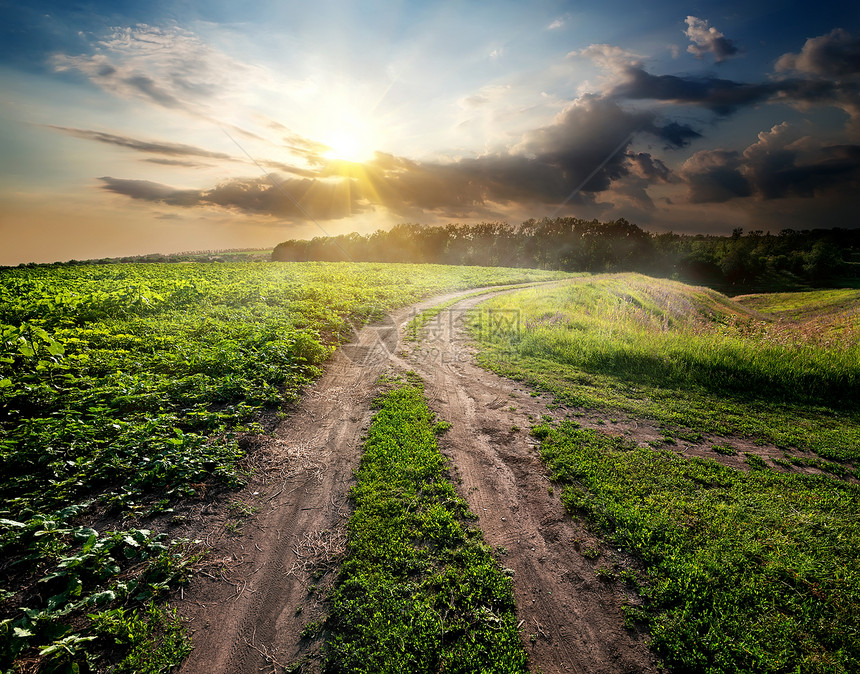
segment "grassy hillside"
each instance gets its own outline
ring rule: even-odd
[[[782,446],[809,449],[830,460],[860,459],[860,343],[857,339],[857,312],[849,307],[842,314],[809,309],[804,321],[776,320],[756,309],[756,302],[732,300],[714,291],[633,274],[578,278],[553,287],[529,290],[487,301],[483,306],[489,312],[516,312],[518,324],[506,327],[488,325],[482,334],[484,350],[479,359],[490,368],[531,382],[556,394],[562,401],[591,408],[617,409],[653,419],[680,434],[703,432],[741,435]],[[809,328],[829,320],[827,332]],[[821,293],[803,293],[810,300],[820,297]]]
[[[629,622],[647,624],[657,652],[674,672],[852,672],[860,670],[860,577],[855,557],[860,545],[860,470],[860,413],[858,395],[857,291],[832,291],[729,299],[712,291],[631,274],[578,279],[491,299],[475,334],[481,343],[480,359],[487,367],[552,392],[560,403],[654,419],[663,427],[664,441],[647,446],[581,427],[574,421],[536,426],[533,431],[569,511],[588,520],[609,542],[639,558],[642,572],[624,577],[645,599],[644,607],[623,606]],[[786,450],[772,465],[751,451],[742,470],[711,459],[684,456],[674,438],[698,439],[715,433],[777,443]],[[714,445],[714,453],[738,453],[729,445]],[[818,474],[798,473],[796,466],[818,467]],[[811,458],[797,449],[811,449],[823,458]]]
[[[860,290],[852,289],[834,289],[791,293],[776,293],[739,296],[734,298],[741,306],[763,313],[769,320],[778,322],[785,333],[802,334],[807,341],[813,341],[825,347],[833,347],[838,349],[842,346],[860,342]]]

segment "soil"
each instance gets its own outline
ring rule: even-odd
[[[250,478],[244,490],[208,499],[176,516],[178,533],[201,541],[206,553],[188,587],[175,600],[180,613],[188,622],[194,649],[180,671],[186,674],[301,671],[316,672],[320,670],[320,643],[315,626],[324,615],[323,601],[345,549],[348,497],[381,375],[414,370],[424,379],[429,406],[452,427],[440,438],[440,448],[451,459],[453,480],[475,514],[486,541],[497,550],[499,562],[512,570],[523,642],[530,655],[530,670],[550,674],[558,672],[656,672],[663,669],[648,647],[647,633],[624,625],[623,606],[640,604],[640,598],[618,578],[622,570],[635,567],[635,562],[620,551],[607,547],[585,524],[566,513],[528,431],[544,414],[557,419],[574,414],[580,423],[644,443],[660,441],[664,434],[654,425],[558,407],[550,399],[478,367],[461,319],[488,295],[463,298],[426,325],[421,342],[403,341],[404,326],[419,311],[475,290],[435,298],[392,314],[385,322],[358,330],[352,344],[338,349],[321,378],[305,392],[299,404],[275,425],[273,432],[248,441]],[[754,450],[729,439],[740,455],[721,456],[708,448],[723,439],[710,438],[700,443],[684,443],[676,451],[713,458],[743,468],[742,452]],[[780,449],[755,447],[756,453],[767,455]]]

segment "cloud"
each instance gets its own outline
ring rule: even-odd
[[[511,150],[444,162],[421,162],[383,153],[363,164],[325,160],[313,169],[301,169],[268,161],[263,164],[280,168],[297,176],[286,179],[276,187],[264,178],[233,179],[206,190],[188,191],[146,181],[102,178],[103,189],[132,198],[178,206],[205,206],[288,219],[335,219],[370,210],[385,210],[402,217],[419,217],[428,212],[444,218],[497,217],[501,207],[524,204],[556,206],[567,201],[576,204],[594,204],[594,194],[610,190],[613,183],[626,178],[639,203],[651,203],[644,191],[649,184],[667,182],[670,171],[662,161],[646,153],[633,154],[627,149],[640,133],[658,138],[670,147],[681,147],[700,134],[685,125],[660,119],[654,112],[624,110],[616,101],[597,96],[583,96],[576,100],[550,124],[525,133]],[[318,148],[294,137],[291,142],[309,150]]]
[[[283,162],[268,160],[260,160],[259,163],[263,166],[273,169],[305,177],[312,178],[316,176],[318,172],[308,169],[306,169],[283,163]]]
[[[309,165],[316,166],[323,164],[325,162],[324,155],[333,148],[321,142],[315,141],[292,133],[283,139],[286,144],[286,149],[298,156],[303,158]]]
[[[856,200],[860,190],[860,145],[835,144],[825,145],[819,140],[808,136],[801,138],[790,124],[782,123],[758,135],[758,140],[741,152],[721,149],[698,152],[688,159],[679,173],[688,188],[688,200],[693,203],[718,203],[741,197],[753,196],[762,201],[795,198],[807,199],[814,198],[833,201]]]
[[[629,66],[625,70],[625,81],[615,87],[609,94],[614,97],[636,100],[657,100],[683,104],[691,104],[706,108],[720,115],[729,115],[741,107],[764,101],[779,91],[779,86],[771,83],[757,84],[742,83],[710,76],[696,78],[672,75],[652,75],[640,67]]]
[[[444,164],[413,161],[380,153],[368,166],[369,176],[373,189],[366,197],[398,212],[421,209],[462,216],[480,214],[495,205],[517,203],[557,205],[569,198],[574,190],[580,190],[575,199],[579,203],[591,202],[595,193],[608,191],[613,183],[631,174],[645,182],[664,182],[670,173],[663,162],[646,154],[631,160],[627,149],[638,133],[655,136],[673,146],[684,145],[699,134],[688,127],[675,123],[662,123],[653,112],[624,110],[614,101],[597,96],[584,96],[575,101],[550,124],[526,133],[509,152],[490,154]]]
[[[799,137],[795,129],[786,122],[758,135],[758,141],[747,148],[743,154],[747,175],[758,197],[762,199],[772,199],[792,197],[810,198],[839,195],[852,196],[860,193],[860,145],[825,145],[810,137]]]
[[[565,25],[565,21],[560,18],[553,20],[547,27],[547,30],[555,30],[560,28]]]
[[[197,190],[183,190],[147,180],[135,180],[123,179],[106,176],[98,179],[103,182],[102,189],[134,199],[162,203],[175,206],[192,206],[199,203],[201,192]]]
[[[252,214],[268,215],[292,221],[304,221],[310,218],[317,220],[333,220],[345,218],[365,210],[367,205],[361,203],[351,180],[318,180],[290,178],[283,180],[273,176],[274,185],[267,177],[228,180],[203,193],[201,203]]]
[[[648,100],[701,107],[725,118],[743,108],[763,103],[783,103],[799,107],[825,105],[841,108],[854,120],[860,133],[860,78],[850,77],[837,79],[820,76],[810,77],[808,72],[798,72],[798,69],[814,69],[816,73],[849,72],[854,66],[856,42],[843,31],[835,31],[829,35],[808,41],[801,56],[785,54],[778,64],[782,72],[795,69],[795,76],[773,78],[759,82],[740,82],[714,76],[656,75],[647,71],[639,55],[616,46],[605,44],[593,44],[581,50],[570,52],[567,57],[587,58],[608,73],[601,83],[604,97],[619,100]],[[672,143],[682,140],[677,136]]]
[[[782,102],[794,105],[830,105],[842,108],[854,117],[860,110],[860,84],[852,82],[843,83],[820,79],[793,78],[757,83],[743,83],[711,76],[693,77],[670,75],[652,75],[640,67],[629,66],[624,70],[624,80],[611,89],[608,95],[618,99],[663,101],[679,104],[693,105],[707,109],[721,116],[728,116],[745,107],[765,102]]]
[[[652,183],[667,183],[673,180],[672,172],[666,164],[661,160],[652,156],[650,153],[641,152],[637,153],[632,152],[628,152],[626,156],[632,174],[640,178],[647,180]]]
[[[828,34],[808,39],[799,54],[785,53],[777,62],[775,68],[776,72],[795,71],[825,77],[838,78],[860,74],[860,38],[854,37],[842,28],[836,28]]]
[[[239,162],[245,161],[224,153],[216,152],[185,144],[156,141],[143,140],[127,136],[92,130],[48,125],[52,129],[80,138],[125,148],[140,152],[171,157],[199,157]],[[287,145],[283,147],[295,155],[303,159],[311,166],[324,164],[326,160],[319,154],[329,149],[327,145],[295,135],[290,135],[284,139]],[[313,177],[317,175],[313,170],[302,168],[274,160],[259,159],[259,164],[269,168],[305,177]],[[155,158],[146,158],[147,162],[173,166],[182,166],[192,168],[206,166],[206,164],[177,159]]]
[[[670,123],[660,127],[656,113],[645,110],[630,111],[620,107],[616,101],[602,96],[586,95],[576,100],[554,120],[553,124],[526,133],[521,148],[528,152],[534,153],[548,159],[568,156],[577,163],[606,156],[606,151],[626,136],[637,133],[648,133],[680,147],[699,134],[692,129],[678,123]]]
[[[616,73],[623,73],[627,67],[642,67],[642,56],[636,53],[620,47],[608,44],[593,44],[580,50],[571,51],[567,54],[567,58],[587,58],[605,70]]]
[[[51,128],[76,137],[126,148],[141,152],[170,156],[191,156],[235,161],[234,157],[224,153],[211,151],[185,144],[141,140],[136,138],[92,130],[49,125]]]
[[[691,156],[682,166],[680,174],[688,189],[687,200],[692,203],[722,203],[738,197],[746,197],[752,194],[751,186],[741,170],[742,166],[740,153],[733,150],[716,149],[700,151]]]
[[[223,182],[210,189],[190,190],[177,188],[146,180],[131,180],[105,176],[98,179],[102,181],[102,189],[137,200],[187,208],[212,206],[251,215],[271,216],[290,221],[324,220],[341,219],[366,209],[356,198],[356,194],[348,180],[332,181],[301,179],[291,179],[281,180],[277,177],[241,178]]]
[[[732,41],[714,27],[709,26],[708,21],[692,16],[687,16],[686,20],[687,28],[683,33],[692,41],[686,50],[700,59],[709,53],[713,55],[715,62],[719,63],[737,54],[739,50]]]
[[[139,24],[135,27],[117,28],[105,39],[95,43],[93,53],[76,55],[56,54],[52,57],[52,64],[57,72],[77,71],[108,93],[129,99],[142,99],[160,107],[204,115],[221,101],[226,102],[233,92],[244,88],[246,82],[254,76],[255,69],[237,61],[204,43],[192,33],[176,27],[162,28]]]
[[[669,167],[661,160],[646,152],[632,152],[628,151],[625,156],[627,171],[625,176],[613,182],[608,190],[602,198],[603,203],[611,207],[613,211],[625,217],[645,217],[649,211],[653,211],[655,207],[654,203],[647,190],[653,185],[677,182],[677,179]]]
[[[606,83],[605,97],[615,99],[668,101],[673,103],[694,105],[708,109],[722,116],[729,115],[741,107],[764,101],[780,92],[784,88],[787,92],[793,84],[788,81],[782,84],[773,82],[757,83],[742,83],[709,75],[698,77],[675,75],[653,75],[646,70],[639,55],[619,47],[606,44],[593,44],[582,50],[570,52],[567,57],[586,57],[611,74]]]
[[[843,29],[838,28],[825,35],[807,39],[800,53],[787,53],[781,56],[775,66],[775,73],[789,72],[805,76],[806,80],[794,79],[795,83],[804,82],[802,87],[794,84],[800,91],[793,98],[799,107],[816,104],[828,104],[839,108],[849,115],[848,130],[853,137],[860,137],[860,38],[854,37]],[[792,95],[781,92],[781,97],[791,99]]]
[[[198,162],[161,158],[147,158],[142,160],[144,161],[161,165],[185,167],[190,168],[197,168],[209,166],[210,165]]]

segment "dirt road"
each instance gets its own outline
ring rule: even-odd
[[[547,477],[528,432],[531,421],[549,413],[545,400],[474,365],[461,319],[486,296],[462,299],[425,326],[422,343],[398,342],[399,331],[417,311],[459,295],[454,293],[396,313],[387,324],[362,329],[355,344],[338,350],[321,379],[305,393],[299,406],[276,428],[274,435],[253,452],[256,474],[226,511],[199,512],[196,518],[211,548],[206,565],[184,592],[179,611],[189,620],[195,649],[180,671],[189,674],[272,672],[305,661],[302,671],[317,671],[314,642],[300,637],[303,629],[323,614],[321,600],[335,573],[335,562],[344,545],[349,491],[360,455],[361,436],[369,424],[377,380],[385,371],[413,369],[424,378],[429,405],[452,427],[441,439],[442,450],[451,458],[461,493],[476,514],[487,541],[501,552],[501,562],[515,571],[514,584],[524,643],[531,656],[533,672],[650,672],[658,670],[643,635],[624,628],[621,603],[637,601],[618,580],[600,580],[598,569],[616,571],[628,563],[566,514]]]

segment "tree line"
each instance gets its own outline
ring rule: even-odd
[[[406,223],[365,235],[356,233],[305,240],[291,240],[278,244],[271,255],[274,261],[350,261],[432,263],[466,265],[523,267],[591,272],[637,271],[655,276],[675,278],[728,290],[781,287],[825,286],[847,278],[860,279],[860,230],[835,229],[795,230],[785,229],[776,234],[736,229],[728,236],[651,233],[624,219],[607,222],[567,217],[527,221],[517,226],[499,222],[487,222],[470,225],[424,226]]]

